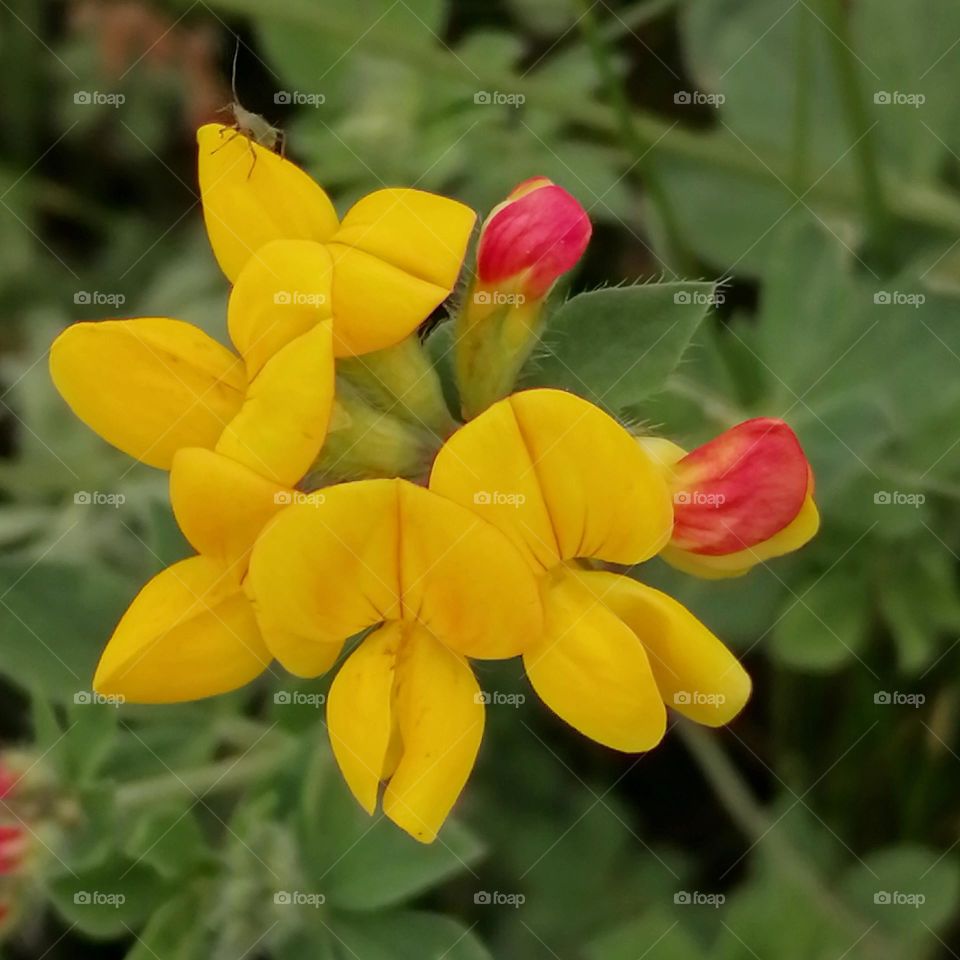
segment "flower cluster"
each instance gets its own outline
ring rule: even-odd
[[[469,661],[521,657],[532,686],[546,705],[583,734],[623,752],[649,750],[665,735],[667,707],[714,727],[732,720],[749,698],[750,680],[734,655],[681,604],[624,571],[657,555],[683,570],[706,577],[737,575],[810,539],[818,525],[810,467],[791,429],[777,419],[748,420],[689,453],[664,439],[635,436],[606,411],[573,394],[549,387],[513,392],[518,373],[538,340],[551,287],[579,259],[590,237],[590,219],[571,195],[542,177],[527,181],[490,214],[480,233],[472,272],[452,304],[455,383],[445,387],[417,337],[420,325],[456,291],[476,217],[459,202],[411,189],[382,189],[360,200],[340,220],[325,192],[296,166],[227,127],[208,125],[199,130],[199,176],[205,221],[214,254],[232,286],[225,323],[234,351],[177,318],[156,317],[74,324],[50,350],[53,381],[76,415],[107,440],[140,461],[169,471],[174,516],[195,552],[147,582],[118,624],[96,670],[95,689],[139,702],[166,703],[210,696],[242,687],[277,662],[298,677],[318,677],[338,664],[325,715],[333,751],[354,796],[371,814],[377,807],[416,839],[432,841],[464,786],[481,744],[485,703]]]

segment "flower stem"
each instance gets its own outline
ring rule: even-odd
[[[832,891],[829,883],[805,857],[784,837],[782,829],[778,830],[779,820],[775,819],[757,802],[748,786],[717,742],[715,733],[705,731],[689,721],[679,721],[676,729],[723,807],[731,819],[751,842],[751,849],[763,841],[773,853],[776,865],[807,892],[826,914],[848,929],[872,948],[874,956],[891,958],[895,955],[889,943],[873,932],[869,922],[850,908]],[[872,931],[864,936],[863,931],[868,928]]]
[[[811,16],[806,6],[801,4],[797,9],[795,64],[795,83],[793,113],[791,182],[794,192],[801,197],[807,190],[809,150],[809,125],[811,102],[812,79],[809,74],[811,59]]]
[[[890,219],[881,177],[873,129],[876,125],[870,118],[860,81],[847,12],[841,0],[821,0],[821,8],[828,35],[828,41],[840,89],[840,95],[850,134],[854,141],[851,149],[858,168],[864,216],[877,249],[883,250],[889,237]]]
[[[289,759],[290,751],[274,741],[265,739],[262,748],[186,771],[175,771],[127,783],[118,788],[115,795],[116,807],[122,811],[134,810],[163,800],[181,798],[185,792],[199,798],[218,793],[227,793],[242,789],[277,769]]]
[[[595,63],[606,90],[606,96],[614,113],[621,141],[632,159],[628,172],[636,166],[646,187],[663,230],[667,248],[666,266],[676,275],[694,275],[681,238],[681,232],[671,201],[660,177],[656,158],[652,154],[657,141],[646,138],[635,122],[632,109],[625,87],[614,68],[609,44],[602,32],[593,11],[593,0],[577,0],[581,12],[580,23],[582,32],[590,48]]]

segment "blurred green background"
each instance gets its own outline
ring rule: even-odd
[[[0,11],[0,551],[0,728],[6,765],[29,772],[0,819],[23,826],[27,866],[0,878],[4,957],[20,958],[475,960],[596,960],[934,958],[960,953],[958,690],[960,512],[960,6],[949,0],[914,6],[893,0],[647,0],[631,3],[554,0],[298,0],[193,2],[5,0]],[[71,321],[109,316],[176,315],[223,337],[226,287],[207,245],[198,208],[193,131],[229,101],[235,38],[239,100],[287,130],[288,153],[329,189],[340,210],[375,187],[412,185],[453,195],[485,213],[521,179],[543,173],[574,193],[589,211],[596,233],[572,289],[676,277],[724,280],[679,366],[666,378],[619,397],[618,412],[690,446],[751,415],[785,417],[799,433],[814,467],[824,528],[807,550],[731,582],[696,583],[652,562],[637,574],[679,596],[743,657],[756,682],[752,703],[728,730],[706,733],[675,724],[658,750],[639,758],[615,754],[577,736],[536,702],[516,663],[479,666],[483,688],[517,696],[491,706],[479,765],[441,841],[427,849],[355,808],[330,761],[320,700],[325,686],[270,679],[230,697],[175,708],[84,703],[98,653],[124,607],[149,575],[189,552],[170,518],[164,474],[129,462],[76,421],[53,390],[45,361],[50,340]]]

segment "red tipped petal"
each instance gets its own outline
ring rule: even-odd
[[[493,211],[484,226],[478,247],[477,270],[479,280],[485,285],[495,285],[522,275],[522,292],[531,299],[542,297],[557,278],[575,265],[582,255],[590,239],[592,228],[589,218],[580,204],[571,194],[542,177],[525,181],[515,189],[508,200]]]
[[[796,435],[785,422],[771,418],[755,418],[737,425],[690,453],[675,465],[675,522],[672,545],[703,555],[719,556],[750,548],[767,540],[786,527],[799,513],[812,482],[812,473]]]

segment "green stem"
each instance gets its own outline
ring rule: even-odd
[[[795,56],[795,82],[793,119],[792,168],[791,182],[795,193],[801,196],[806,190],[808,177],[810,93],[813,87],[809,73],[810,67],[811,27],[810,16],[806,7],[801,4],[797,9],[797,40]]]
[[[173,772],[124,784],[118,788],[115,795],[117,808],[122,811],[137,809],[163,800],[181,798],[186,792],[198,798],[217,793],[227,793],[242,789],[276,770],[289,759],[289,750],[277,748],[277,744],[272,741],[261,750],[252,750],[245,754],[206,765],[189,771]]]
[[[621,142],[633,158],[633,163],[627,172],[638,169],[663,228],[667,247],[666,264],[675,276],[694,274],[682,242],[680,228],[667,192],[660,177],[656,159],[653,154],[657,141],[645,138],[636,123],[626,90],[614,67],[610,47],[600,28],[593,11],[593,0],[577,0],[581,12],[580,23],[582,32],[589,46],[615,116]]]
[[[847,928],[859,938],[871,924],[851,909],[832,891],[828,882],[806,858],[784,837],[782,828],[755,799],[752,792],[717,742],[715,733],[705,731],[689,721],[680,721],[676,729],[730,818],[754,845],[763,842],[773,854],[772,860],[783,872],[804,889],[826,914]],[[874,933],[863,936],[864,943],[873,948],[873,956],[894,958],[894,952],[887,942]]]
[[[850,134],[854,138],[853,155],[859,172],[864,216],[876,244],[882,251],[889,237],[890,218],[882,182],[873,127],[861,86],[858,66],[854,52],[849,20],[842,0],[821,0],[821,7],[828,34],[828,41],[839,85],[840,94]]]

